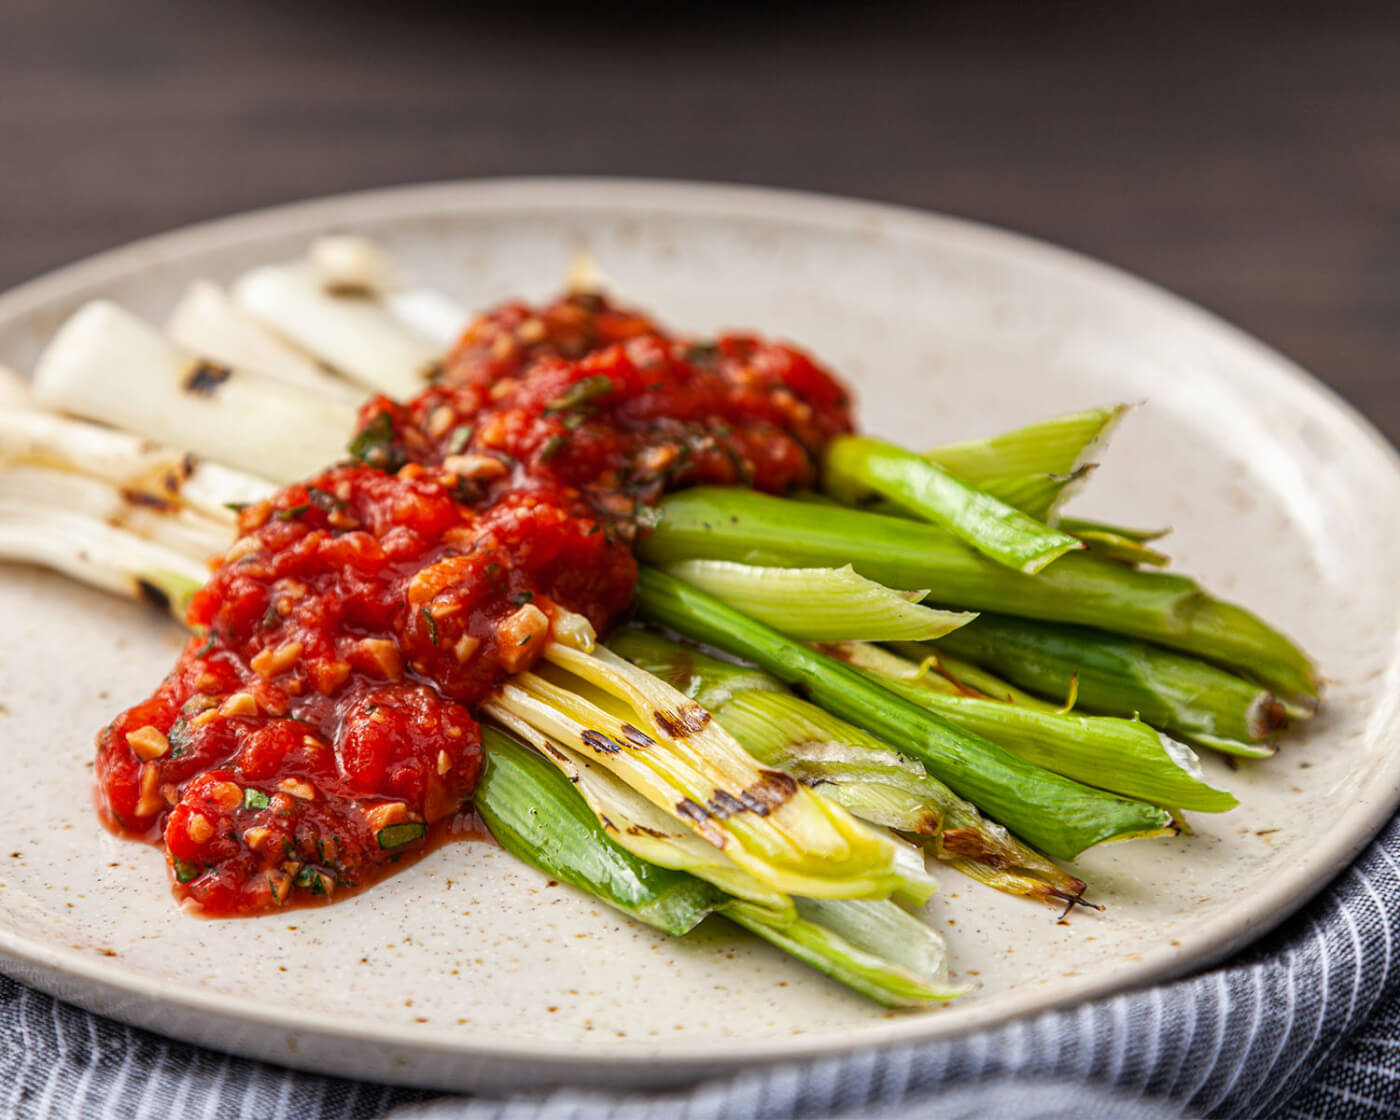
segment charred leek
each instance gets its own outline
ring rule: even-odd
[[[1057,858],[1072,859],[1091,845],[1114,838],[1158,834],[1169,827],[1169,815],[1153,807],[1103,793],[1026,763],[992,743],[897,695],[854,669],[786,637],[683,582],[655,569],[643,569],[638,586],[638,604],[645,617],[757,664],[790,685],[800,686],[817,704],[914,756],[936,777],[1041,850]]]
[[[767,673],[715,659],[644,630],[623,630],[610,641],[611,649],[700,702],[749,752],[764,763],[784,770],[865,820],[909,834],[943,862],[1006,891],[1061,902],[1080,898],[1085,885],[981,815],[915,762],[868,733],[795,696]]]
[[[493,703],[505,713],[612,773],[672,820],[724,853],[739,869],[777,893],[815,897],[886,897],[904,887],[892,843],[829,802],[812,795],[786,774],[765,768],[717,725],[704,708],[605,649],[586,652],[553,642],[545,648],[547,660],[613,699],[608,709],[586,697],[572,682],[557,684],[536,673],[520,673],[498,691]]]
[[[938,933],[891,902],[799,900],[792,914],[781,918],[725,895],[722,891],[687,874],[653,866],[621,847],[602,828],[567,779],[535,754],[488,727],[483,736],[487,762],[475,797],[478,810],[504,848],[526,863],[587,892],[632,917],[676,936],[686,933],[713,912],[721,914],[834,979],[887,1006],[913,1006],[954,997],[965,989],[947,983],[946,950]]]
[[[34,396],[41,405],[106,423],[173,447],[197,449],[201,455],[276,481],[289,481],[314,472],[343,457],[345,444],[355,424],[355,407],[317,391],[213,364],[170,342],[140,320],[112,304],[100,301],[86,305],[62,326],[45,351],[35,371]]]

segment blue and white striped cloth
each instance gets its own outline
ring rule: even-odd
[[[1103,1117],[1143,1120],[1184,1115],[1321,1119],[1400,1114],[1400,973],[1392,940],[1400,938],[1400,823],[1397,819],[1304,914],[1230,964],[1189,980],[1025,1020],[996,1030],[940,1043],[861,1052],[809,1064],[770,1068],[663,1096],[620,1096],[565,1090],[535,1099],[498,1100],[450,1098],[302,1074],[188,1047],[87,1014],[0,977],[0,1119],[237,1117],[241,1120],[591,1120],[676,1120],[848,1118]]]

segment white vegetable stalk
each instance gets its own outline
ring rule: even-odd
[[[394,316],[436,343],[444,353],[455,345],[462,336],[475,316],[451,297],[435,289],[424,287],[392,289],[383,295],[385,305]]]
[[[11,509],[57,510],[88,517],[127,530],[164,547],[172,548],[193,559],[206,559],[228,547],[233,537],[232,526],[180,508],[175,504],[151,499],[140,492],[126,491],[95,478],[34,466],[13,466],[0,471],[0,503]]]
[[[237,279],[232,290],[237,303],[269,329],[365,387],[404,401],[420,392],[442,355],[442,346],[403,325],[371,294],[367,296],[362,290],[340,294],[325,287],[308,264],[262,266]]]
[[[270,494],[274,486],[267,480],[158,445],[134,435],[36,410],[0,411],[0,466],[31,465],[88,476],[159,502],[176,503],[215,522],[231,526],[235,517],[227,505],[261,500]]]
[[[112,303],[97,301],[84,306],[62,326],[41,358],[34,376],[34,398],[44,406],[97,420],[175,447],[188,448],[211,458],[283,483],[309,475],[342,458],[355,424],[355,408],[315,391],[207,363]]]
[[[686,560],[668,567],[670,573],[789,636],[804,641],[868,640],[873,641],[911,640],[914,633],[941,637],[975,619],[976,613],[937,610],[918,604],[928,591],[896,591],[857,574],[850,565],[840,568],[795,568],[761,567],[720,560]]]
[[[434,288],[400,286],[397,271],[388,253],[372,240],[354,233],[323,236],[313,243],[308,253],[308,263],[324,289],[331,294],[341,294],[381,300],[392,315],[446,351],[456,343],[472,320],[472,313],[455,300]]]
[[[166,332],[176,343],[219,364],[256,373],[321,392],[341,400],[357,403],[364,397],[363,391],[324,370],[314,361],[269,331],[235,304],[231,298],[215,284],[201,279],[189,287],[167,321]]]
[[[158,545],[125,530],[79,514],[0,500],[0,559],[52,569],[85,584],[129,598],[139,598],[156,603],[182,622],[191,596],[208,578],[208,569],[178,551]]]
[[[321,236],[312,242],[307,252],[306,260],[312,274],[322,287],[331,293],[376,298],[396,285],[396,268],[389,254],[377,242],[358,234],[338,233]]]
[[[24,409],[33,407],[28,381],[17,372],[4,365],[0,365],[0,410]]]

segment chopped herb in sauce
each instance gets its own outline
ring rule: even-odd
[[[318,487],[311,486],[307,488],[308,495],[314,505],[325,512],[332,512],[346,508],[346,503],[328,491]]]
[[[423,838],[427,832],[427,824],[420,822],[405,822],[387,826],[379,830],[376,834],[377,840],[380,848],[385,850],[397,848]]]
[[[459,454],[467,447],[471,440],[475,430],[472,424],[463,424],[456,427],[452,430],[447,447],[448,454]]]
[[[387,411],[380,411],[354,438],[348,446],[348,452],[352,458],[382,470],[392,471],[402,464],[402,456],[393,445],[397,434],[392,416]]]
[[[201,869],[195,864],[176,857],[172,861],[176,879],[181,884],[188,884],[201,875]]]
[[[557,397],[553,398],[546,406],[543,414],[550,415],[566,411],[589,403],[614,391],[614,381],[606,375],[599,374],[583,378]]]

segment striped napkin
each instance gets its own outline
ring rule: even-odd
[[[753,1071],[678,1093],[642,1096],[563,1090],[539,1097],[499,1100],[439,1096],[294,1072],[186,1046],[88,1014],[0,976],[0,1119],[37,1120],[78,1117],[273,1120],[705,1120],[740,1118],[767,1120],[1005,1117],[1102,1117],[1144,1120],[1183,1115],[1336,1119],[1400,1114],[1400,974],[1392,949],[1392,927],[1400,939],[1400,822],[1398,818],[1306,912],[1233,962],[1192,979],[1025,1020],[968,1037]]]

